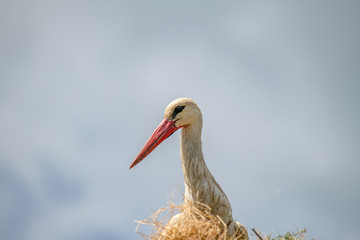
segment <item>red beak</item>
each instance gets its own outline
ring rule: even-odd
[[[174,132],[179,128],[175,128],[174,122],[167,119],[164,119],[159,125],[146,143],[145,145],[137,156],[131,164],[129,169],[130,169],[136,165],[141,161],[154,150],[157,146]]]

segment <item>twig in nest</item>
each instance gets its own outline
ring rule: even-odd
[[[251,228],[251,229],[257,236],[260,240],[264,240],[263,239],[255,229],[256,228]]]

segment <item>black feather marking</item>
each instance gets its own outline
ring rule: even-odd
[[[171,116],[172,118],[173,120],[177,114],[181,112],[182,112],[185,107],[186,106],[177,106],[174,110]]]

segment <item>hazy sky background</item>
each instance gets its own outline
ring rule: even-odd
[[[1,0],[0,8],[0,240],[89,240],[142,239],[135,231],[135,220],[147,218],[153,209],[166,206],[167,196],[184,185],[179,156],[179,132],[175,134],[131,171],[127,168],[162,118],[164,109],[173,99],[184,96],[194,98],[204,113],[203,148],[208,166],[227,194],[233,208],[233,216],[246,225],[274,235],[306,227],[310,236],[319,239],[358,239],[360,231],[360,1],[114,1],[31,1]],[[177,193],[177,201],[181,202],[181,195]]]

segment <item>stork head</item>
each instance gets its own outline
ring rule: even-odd
[[[202,119],[201,111],[195,102],[192,99],[188,98],[178,98],[170,103],[166,108],[165,110],[164,119],[174,122],[174,127],[179,128],[186,127]]]
[[[202,116],[201,111],[197,105],[192,99],[188,98],[178,98],[170,103],[166,108],[163,121],[160,124],[155,130],[143,148],[134,160],[130,166],[130,169],[136,165],[141,161],[149,154],[163,141],[173,133],[180,128],[186,128],[198,123],[200,124],[199,128],[201,132]]]

